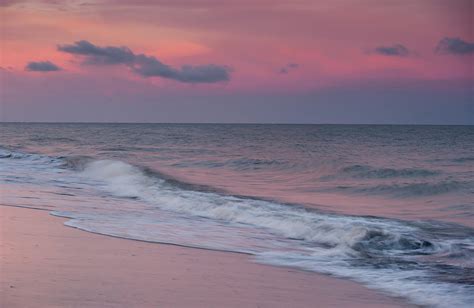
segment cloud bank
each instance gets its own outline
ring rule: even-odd
[[[465,41],[460,38],[456,37],[446,37],[441,39],[435,49],[436,54],[446,54],[459,55],[474,54],[474,43],[469,42]]]
[[[50,72],[57,71],[61,70],[61,68],[53,63],[49,61],[40,61],[36,62],[30,62],[26,65],[25,70],[29,71],[42,72]]]
[[[73,44],[57,45],[59,51],[83,57],[84,59],[83,63],[90,65],[127,65],[134,73],[143,77],[160,77],[186,83],[215,83],[230,80],[230,75],[231,69],[226,66],[212,64],[195,66],[191,65],[184,65],[180,68],[175,68],[160,61],[155,57],[143,54],[136,54],[127,47],[123,46],[119,47],[111,46],[100,47],[85,40],[77,41]]]

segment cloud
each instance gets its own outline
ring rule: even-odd
[[[26,65],[25,70],[29,71],[42,72],[48,72],[57,71],[61,70],[61,68],[53,63],[49,61],[40,61],[36,62],[30,62]]]
[[[229,76],[230,68],[213,64],[196,66],[186,65],[182,66],[181,69],[177,69],[163,63],[154,57],[141,54],[140,55],[136,55],[131,67],[135,73],[144,77],[159,77],[171,79],[187,83],[211,83],[229,80]]]
[[[286,74],[290,72],[290,71],[298,68],[299,66],[299,64],[297,63],[288,63],[288,64],[281,68],[280,67],[279,73],[282,74]]]
[[[123,46],[119,47],[110,46],[102,47],[97,46],[85,40],[81,40],[74,43],[75,44],[58,45],[58,50],[67,53],[79,56],[84,57],[84,64],[95,65],[127,65],[134,73],[144,77],[158,77],[170,79],[186,83],[212,83],[224,81],[229,81],[231,69],[226,66],[212,64],[195,66],[191,65],[184,65],[178,69],[163,63],[153,56],[142,54],[136,54],[127,47]]]
[[[448,54],[459,55],[474,54],[474,43],[469,42],[465,41],[460,38],[448,37],[444,37],[446,38],[441,39],[435,49],[436,54]]]
[[[135,56],[133,52],[129,48],[125,47],[115,47],[111,46],[103,47],[99,47],[85,40],[81,40],[74,43],[75,44],[58,45],[58,50],[64,52],[76,55],[86,56],[86,64],[98,64],[109,65],[116,64],[129,64],[134,62]]]
[[[410,52],[404,45],[400,44],[393,44],[395,45],[387,46],[380,46],[376,47],[369,52],[374,53],[381,55],[387,56],[391,56],[406,57],[410,55]]]

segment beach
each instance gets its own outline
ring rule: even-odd
[[[64,219],[52,216],[46,211],[0,205],[0,307],[7,307],[302,307],[394,307],[407,306],[403,301],[391,298],[354,283],[318,274],[286,268],[274,267],[253,263],[250,257],[244,254],[229,253],[128,240],[94,234],[63,226]]]

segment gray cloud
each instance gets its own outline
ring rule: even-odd
[[[163,63],[154,57],[141,54],[136,56],[134,61],[131,67],[134,72],[144,77],[159,77],[171,79],[187,83],[211,83],[229,80],[229,76],[230,68],[213,64],[196,66],[186,65],[182,66],[181,69],[177,69]]]
[[[448,37],[444,37],[446,38],[441,39],[435,49],[435,52],[439,54],[448,54],[459,55],[474,54],[474,43],[469,42],[465,41],[460,38]]]
[[[25,70],[29,71],[44,72],[48,72],[57,71],[61,70],[61,68],[53,63],[49,61],[40,61],[36,62],[30,62],[26,65]]]
[[[290,72],[291,70],[296,69],[300,66],[299,65],[298,63],[288,63],[288,64],[281,68],[280,69],[278,72],[281,74],[286,74]]]
[[[133,52],[129,48],[125,47],[112,47],[114,46],[99,47],[85,40],[81,40],[74,43],[75,44],[58,45],[58,50],[64,52],[76,55],[86,56],[86,64],[101,64],[105,65],[110,64],[129,64],[134,62],[135,56]]]
[[[144,54],[136,54],[127,47],[123,46],[119,47],[110,46],[102,47],[97,46],[87,41],[78,41],[73,44],[59,45],[57,50],[75,55],[84,57],[84,64],[95,65],[116,65],[120,64],[128,66],[133,72],[143,77],[158,77],[170,79],[186,83],[212,83],[229,80],[231,69],[226,66],[212,64],[192,66],[193,65],[184,65],[178,69],[163,63],[153,56],[149,56]]]
[[[379,46],[370,51],[373,53],[386,56],[391,56],[406,57],[410,55],[410,52],[404,45],[400,44],[393,44],[395,45],[387,46]]]

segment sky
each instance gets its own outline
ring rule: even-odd
[[[474,124],[473,62],[474,58],[474,0],[334,0],[330,1],[290,0],[43,0],[0,0],[0,121],[69,122],[162,122],[263,123]]]

